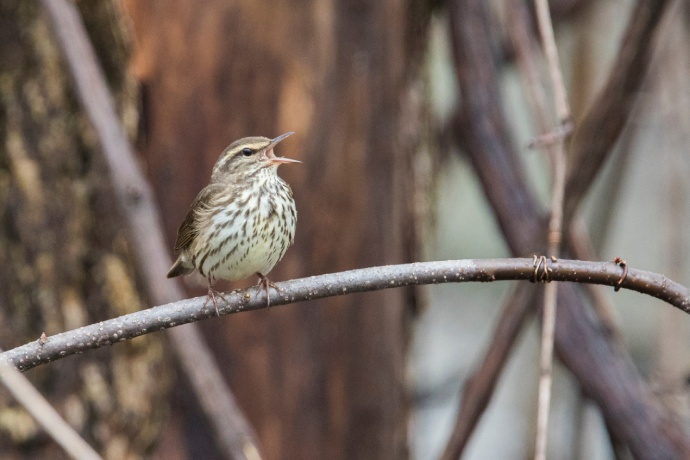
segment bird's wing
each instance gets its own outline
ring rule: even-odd
[[[201,190],[192,204],[184,220],[180,226],[177,233],[177,239],[175,245],[175,251],[176,253],[189,248],[198,233],[198,215],[208,209],[209,203],[213,201],[222,188],[219,184],[211,184]]]

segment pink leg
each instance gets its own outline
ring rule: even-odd
[[[276,291],[280,292],[280,290],[276,284],[271,281],[265,276],[262,274],[257,272],[256,274],[260,280],[256,286],[258,294],[264,288],[266,293],[267,299],[267,307],[270,307],[270,294],[269,290],[272,286]]]
[[[206,307],[209,301],[209,300],[213,303],[217,316],[220,316],[219,310],[218,308],[216,296],[220,297],[223,301],[228,302],[226,298],[220,292],[213,289],[212,284],[212,280],[208,278],[208,288],[207,299],[202,308]]]

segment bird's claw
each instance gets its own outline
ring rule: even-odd
[[[256,286],[257,294],[261,292],[262,289],[265,290],[267,299],[267,307],[270,307],[270,288],[274,288],[276,291],[280,292],[279,287],[275,283],[271,281],[265,276],[259,273],[257,273],[260,279],[259,283]]]
[[[207,304],[211,301],[215,309],[215,311],[218,317],[220,316],[219,310],[218,308],[216,296],[220,297],[224,302],[228,303],[227,299],[224,296],[221,292],[217,291],[209,284],[208,288],[207,299],[201,309],[205,308]]]

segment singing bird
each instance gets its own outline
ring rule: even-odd
[[[294,133],[289,132],[272,139],[261,137],[247,137],[234,142],[222,152],[213,168],[210,183],[198,194],[178,230],[175,251],[179,255],[167,274],[168,278],[191,274],[196,268],[208,281],[208,296],[219,315],[216,296],[223,296],[212,288],[215,279],[239,280],[255,274],[259,277],[258,290],[265,289],[269,306],[269,287],[277,288],[266,276],[284,255],[287,249],[294,241],[297,213],[292,191],[287,183],[277,175],[280,164],[301,163],[297,160],[275,156],[274,149],[277,144]]]

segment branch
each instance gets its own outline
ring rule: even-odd
[[[520,159],[512,147],[509,132],[502,109],[502,102],[498,86],[498,73],[493,58],[491,46],[492,41],[487,24],[488,11],[485,2],[478,0],[453,0],[449,6],[449,12],[456,73],[458,77],[461,94],[461,111],[454,123],[456,127],[455,133],[459,144],[466,151],[479,179],[509,248],[513,254],[523,256],[543,251],[542,243],[544,231],[538,202],[523,184],[527,184]],[[491,155],[490,160],[478,154],[483,152]]]
[[[573,160],[567,182],[564,221],[569,222],[610,154],[632,112],[650,63],[655,31],[668,4],[669,0],[638,0],[634,9],[621,42],[621,46],[607,82],[595,99],[595,103],[574,132],[571,154]]]
[[[517,256],[544,251],[545,243],[542,226],[543,216],[524,178],[501,111],[501,100],[496,71],[490,47],[490,32],[486,26],[487,4],[479,0],[455,0],[450,2],[451,29],[456,70],[461,92],[462,112],[456,120],[458,143],[463,146],[481,182],[510,250]],[[625,352],[610,341],[608,336],[587,309],[579,285],[565,284],[558,289],[558,303],[563,306],[556,323],[556,349],[560,358],[576,377],[586,393],[598,404],[613,433],[627,444],[634,455],[640,458],[686,458],[690,453],[690,445],[680,429],[660,408],[651,392]]]
[[[613,262],[591,262],[561,259],[535,268],[535,258],[511,258],[507,259],[474,259],[426,262],[365,268],[292,280],[277,284],[279,291],[272,290],[270,297],[271,307],[310,300],[398,287],[456,282],[488,282],[514,280],[534,280],[535,274],[539,280],[564,281],[619,286],[661,299],[685,312],[690,314],[690,290],[660,274],[629,268],[626,278],[621,278],[623,270]],[[46,343],[32,342],[0,354],[0,359],[10,362],[23,371],[66,356],[128,340],[138,336],[217,316],[205,295],[151,308],[48,337]],[[253,287],[226,293],[226,300],[219,301],[219,313],[224,315],[266,308],[266,294]]]
[[[587,285],[587,293],[592,307],[597,314],[598,319],[604,329],[609,336],[621,346],[624,342],[623,335],[618,326],[617,315],[611,300],[603,294],[603,290],[597,286],[591,285]],[[582,218],[578,217],[572,221],[567,234],[567,243],[574,258],[582,260],[591,260],[597,258],[596,253],[592,246],[588,230]]]
[[[503,309],[488,349],[478,367],[467,380],[463,388],[460,398],[460,406],[454,427],[440,460],[453,460],[461,458],[463,452],[481,416],[488,405],[494,392],[498,379],[518,336],[530,313],[535,310],[532,302],[535,297],[535,291],[532,286],[522,283],[516,287],[509,297],[507,304]]]
[[[72,458],[80,460],[98,460],[102,458],[59,414],[22,373],[13,366],[0,361],[0,381],[36,421],[63,449]]]
[[[545,460],[549,410],[551,398],[553,363],[553,353],[557,303],[557,284],[551,284],[544,291],[544,299],[540,362],[536,443],[534,459]],[[566,171],[565,140],[564,136],[557,136],[554,144],[549,150],[552,161],[553,180],[549,222],[547,238],[549,256],[556,257],[560,255],[562,235],[564,197]],[[539,28],[545,55],[547,60],[554,93],[556,113],[562,125],[569,125],[571,116],[566,91],[560,67],[548,3],[544,0],[535,0]]]
[[[549,72],[554,93],[556,111],[561,124],[569,121],[571,116],[564,82],[560,67],[557,48],[548,4],[546,0],[535,0],[536,9],[539,29],[542,39],[542,43],[549,68]]]
[[[158,303],[171,302],[185,297],[179,285],[166,279],[166,271],[172,262],[167,252],[158,210],[150,186],[138,165],[134,150],[123,130],[115,111],[115,106],[78,11],[74,3],[66,0],[42,0],[53,25],[53,29],[71,72],[78,97],[95,130],[110,173],[116,196],[124,214],[130,235],[129,239],[151,300]],[[171,330],[171,341],[180,363],[213,430],[217,444],[226,457],[238,459],[254,458],[260,453],[257,437],[238,406],[199,331],[192,327]]]
[[[545,85],[540,77],[540,72],[536,57],[536,42],[532,36],[533,26],[529,8],[534,4],[521,0],[510,0],[509,5],[509,14],[512,19],[510,23],[510,34],[516,57],[516,62],[523,84],[524,90],[537,131],[544,133],[551,129],[551,115],[546,102]],[[597,258],[588,230],[581,219],[573,219],[566,233],[574,258],[582,260],[592,260]],[[587,285],[593,306],[603,324],[617,340],[622,340],[615,319],[615,315],[607,298],[599,294],[597,286]],[[614,179],[606,182],[608,192],[605,196],[615,196],[618,191],[625,166],[628,162],[630,148],[622,148],[619,165],[614,174]],[[604,200],[603,205],[606,209],[597,214],[601,217],[592,219],[596,223],[605,224],[610,221],[611,209],[616,199]],[[556,8],[563,8],[564,4],[571,5],[569,1],[549,3],[553,19],[558,15]],[[600,239],[606,233],[604,227],[593,233]],[[624,132],[623,139],[627,145],[633,137],[627,129],[627,137]],[[544,147],[553,155],[554,145],[548,142]],[[579,1],[579,6],[587,2]]]

